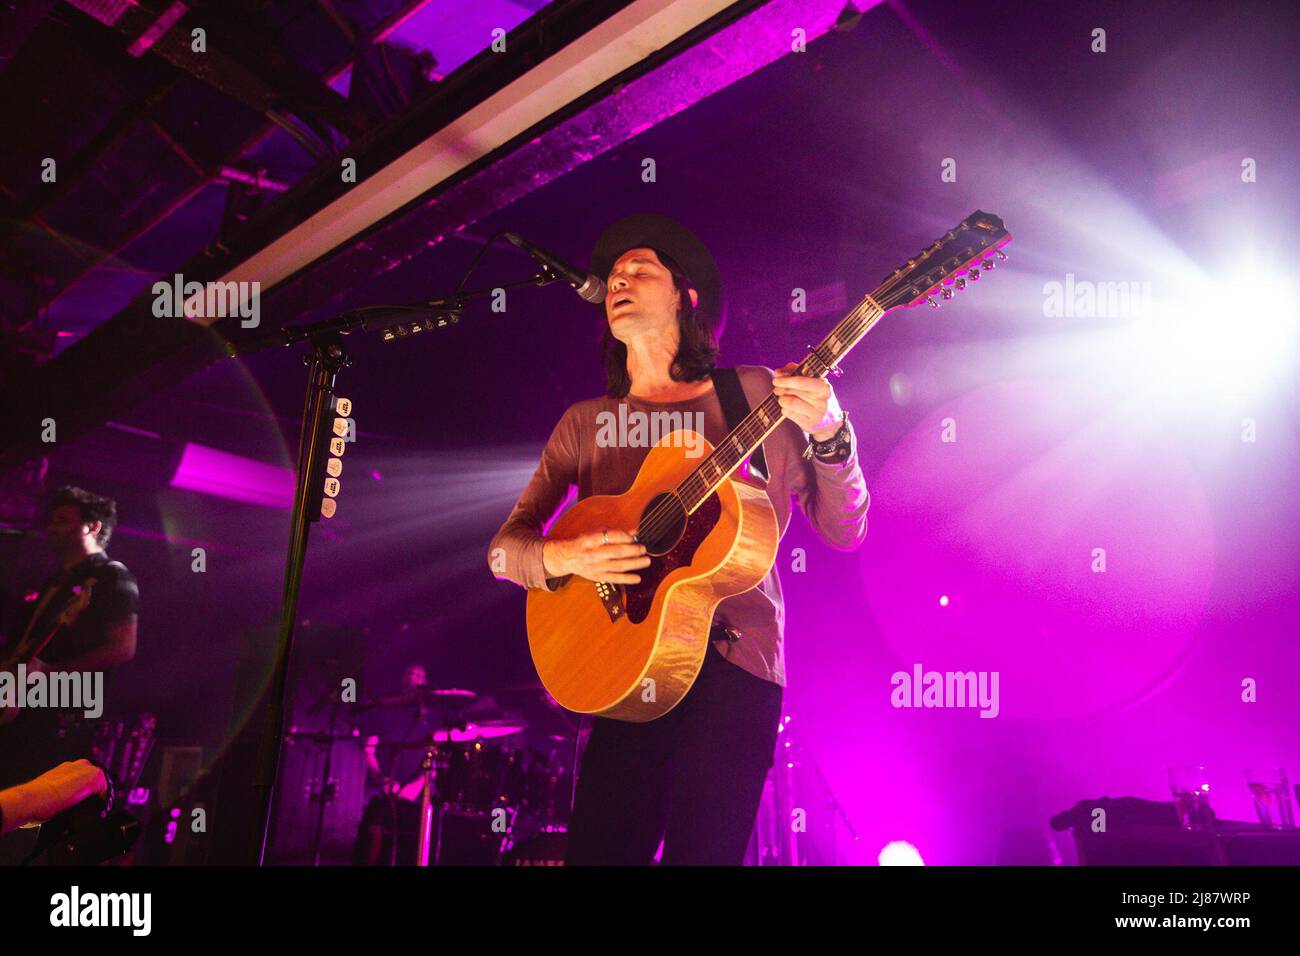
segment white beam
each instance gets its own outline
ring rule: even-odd
[[[664,47],[731,5],[732,0],[638,0],[568,45],[394,161],[357,184],[351,190],[222,276],[220,282],[259,282],[263,293],[539,122]],[[194,319],[210,325],[217,316]]]

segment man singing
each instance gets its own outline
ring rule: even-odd
[[[704,436],[716,446],[730,431],[713,377],[736,373],[750,408],[775,391],[786,419],[762,444],[763,468],[754,454],[750,472],[765,471],[767,492],[784,535],[794,497],[822,541],[839,550],[857,549],[866,535],[868,496],[851,427],[827,380],[789,375],[796,363],[775,372],[759,366],[715,370],[716,326],[722,310],[722,283],[712,255],[693,232],[663,215],[637,215],[618,220],[601,235],[591,257],[591,271],[607,278],[605,352],[607,395],[571,405],[549,437],[537,470],[488,549],[495,575],[528,588],[556,588],[567,575],[616,584],[636,584],[651,559],[626,529],[610,530],[558,541],[542,532],[575,485],[579,497],[622,494],[631,486],[650,447],[615,447],[596,438],[599,421],[618,420],[620,403],[626,414],[681,413],[685,422],[702,422]],[[722,601],[715,612],[711,646],[697,681],[679,705],[657,720],[639,724],[596,717],[582,763],[568,835],[568,864],[644,865],[652,862],[662,840],[661,864],[741,865],[774,753],[785,676],[783,651],[784,609],[780,580],[774,567],[757,588]]]

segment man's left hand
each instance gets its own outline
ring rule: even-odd
[[[829,382],[822,378],[806,377],[788,374],[799,367],[797,363],[791,362],[776,371],[773,383],[775,393],[778,397],[783,413],[818,441],[825,441],[834,436],[841,426],[842,411]]]

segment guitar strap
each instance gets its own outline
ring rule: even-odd
[[[734,430],[749,413],[751,409],[743,390],[737,370],[733,368],[714,368],[710,374],[726,420],[729,431]],[[761,443],[750,456],[750,472],[766,481],[769,475],[765,460],[763,449]]]
[[[60,575],[47,587],[30,616],[22,635],[14,646],[19,646],[27,641],[35,627],[41,620],[49,604],[65,585],[64,575]]]
[[[29,618],[22,635],[18,641],[12,642],[12,648],[20,647],[27,642],[36,626],[41,623],[54,598],[75,581],[79,577],[84,577],[88,580],[96,577],[88,571],[77,574],[72,573],[82,566],[79,564],[73,568],[62,571],[51,580]],[[126,570],[125,565],[117,561],[108,561],[103,566],[111,568],[120,573]],[[32,654],[38,654],[45,647],[43,645]],[[7,646],[0,638],[0,647]],[[95,565],[89,570],[93,570],[100,565]],[[51,639],[47,636],[46,643]]]

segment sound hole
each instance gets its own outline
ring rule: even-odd
[[[637,537],[639,542],[646,546],[648,553],[653,556],[662,556],[672,549],[680,539],[686,526],[687,516],[681,501],[673,494],[665,492],[658,495],[650,501],[642,515],[638,527]]]
[[[650,503],[642,517],[638,536],[641,541],[654,540],[654,546],[648,549],[656,556],[649,566],[636,572],[640,578],[640,584],[620,586],[625,602],[626,619],[636,625],[648,617],[661,583],[676,570],[691,564],[700,545],[716,526],[721,514],[721,503],[717,494],[711,494],[688,519],[679,500],[663,494],[664,510],[654,519],[649,518],[660,499]],[[661,524],[666,530],[660,531]]]

